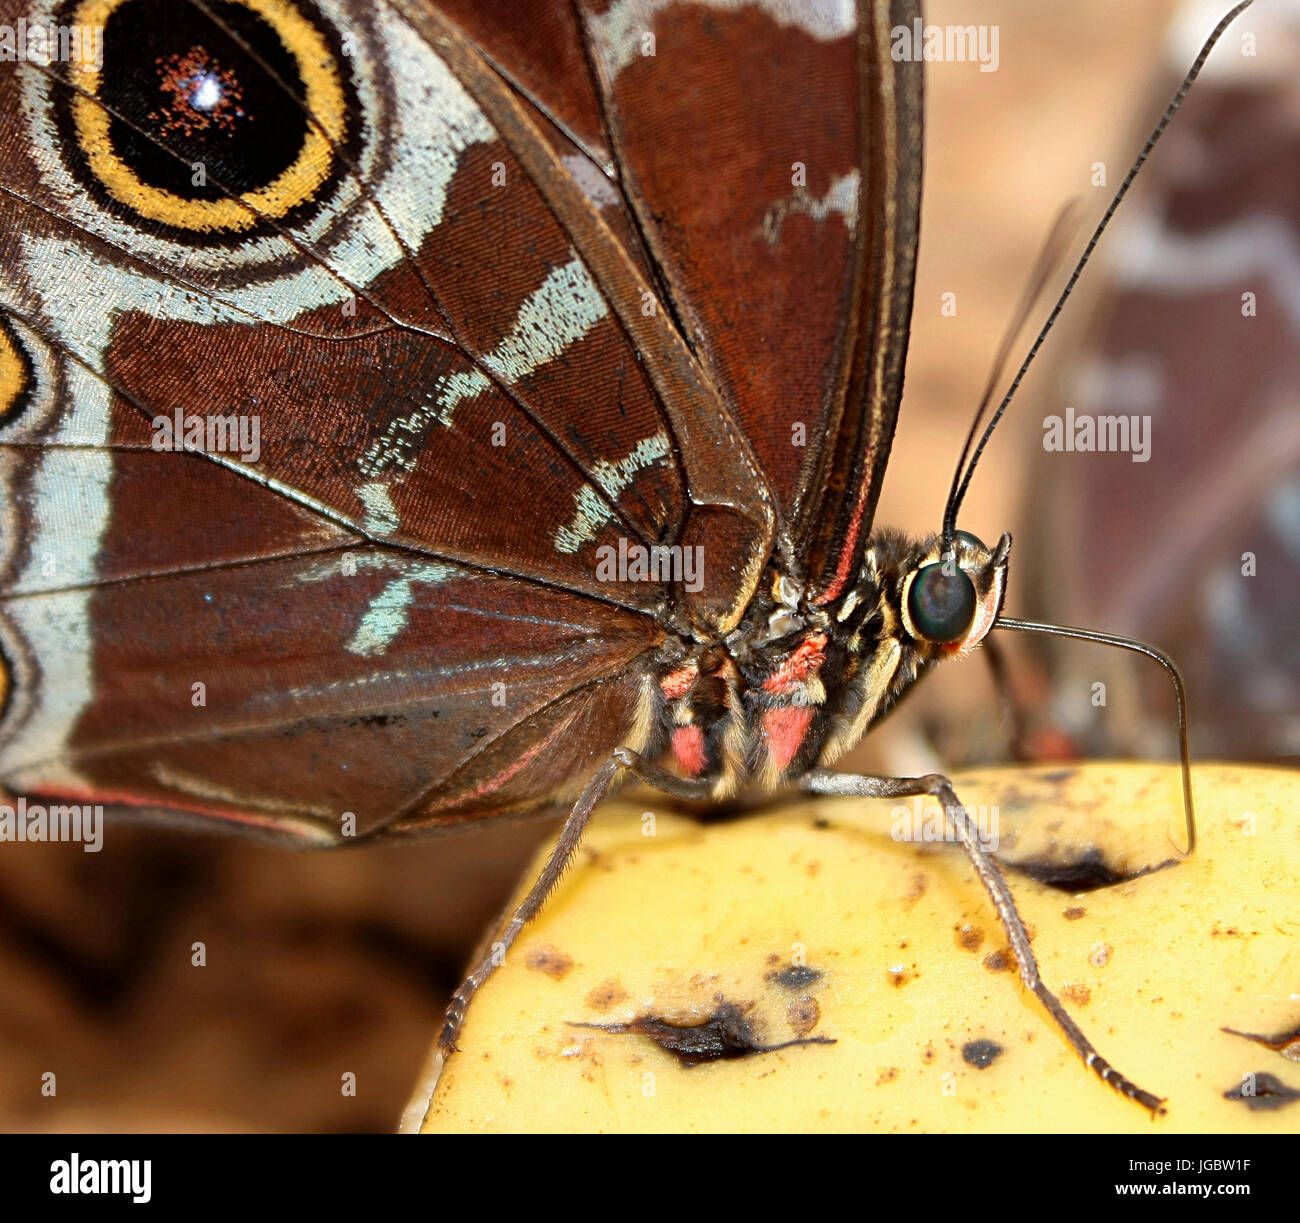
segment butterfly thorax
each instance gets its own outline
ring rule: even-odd
[[[920,634],[907,609],[910,584],[918,570],[939,560],[941,544],[934,538],[917,542],[891,530],[872,537],[854,583],[838,598],[820,605],[795,580],[772,565],[740,625],[722,641],[711,643],[668,642],[661,652],[657,677],[658,733],[654,740],[681,776],[711,781],[716,795],[727,795],[747,781],[769,791],[812,768],[827,766],[857,743],[927,669],[944,658],[969,652],[982,640],[997,613],[1005,583],[1005,546],[993,552],[975,541],[959,543],[957,562],[976,584],[977,609],[968,631],[955,641],[937,643]]]

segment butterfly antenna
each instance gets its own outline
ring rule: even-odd
[[[959,482],[954,478],[955,492],[950,496],[945,512],[943,535],[945,540],[950,540],[954,531],[956,518],[974,471],[991,436],[1067,301],[1107,227],[1143,165],[1181,105],[1209,55],[1228,27],[1254,0],[1243,0],[1221,19],[1210,34],[1176,92],[1119,186],[1076,263],[1067,282],[1027,353],[1001,402],[987,424]]]
[[[956,467],[946,503],[948,507],[953,506],[967,458],[978,434],[996,387],[1003,379],[1013,346],[1033,310],[1039,301],[1053,272],[1059,264],[1064,250],[1075,227],[1083,201],[1077,198],[1070,201],[1061,209],[1037,258],[1010,323],[1003,335]],[[955,518],[955,512],[945,514],[944,551],[951,547],[951,532]]]

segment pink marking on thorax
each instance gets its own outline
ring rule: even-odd
[[[808,634],[802,643],[784,660],[762,685],[764,691],[775,694],[786,692],[800,684],[819,669],[825,659],[824,648],[827,642],[826,634],[819,631]]]
[[[674,670],[660,680],[660,686],[662,694],[667,701],[671,702],[679,699],[689,691],[698,675],[698,666],[694,663],[688,663]]]
[[[672,737],[672,749],[674,757],[682,774],[687,777],[697,777],[703,773],[707,763],[703,729],[695,724],[675,728]]]
[[[769,757],[779,770],[784,771],[795,757],[807,734],[814,712],[810,705],[785,706],[770,710],[763,714],[762,724]]]

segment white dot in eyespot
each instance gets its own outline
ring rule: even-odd
[[[214,110],[222,102],[222,93],[221,84],[213,73],[205,73],[195,77],[190,94],[190,103],[196,110],[207,111]]]

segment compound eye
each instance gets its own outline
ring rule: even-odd
[[[973,622],[976,608],[976,592],[971,579],[962,571],[940,563],[923,566],[916,573],[908,590],[907,609],[912,623],[920,634],[931,642],[946,643],[963,638]]]
[[[980,551],[988,551],[982,540],[975,536],[971,533],[963,530],[956,530],[955,537],[966,541],[968,545]]]

